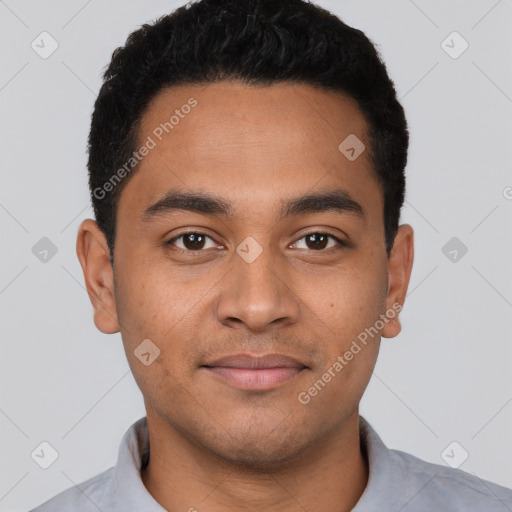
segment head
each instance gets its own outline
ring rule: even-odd
[[[397,314],[404,301],[412,265],[412,229],[398,224],[404,196],[408,138],[405,116],[383,62],[368,37],[326,11],[302,0],[279,2],[268,0],[203,0],[184,7],[132,33],[124,46],[114,52],[94,108],[89,141],[89,178],[96,221],[86,220],[79,229],[77,250],[93,305],[96,326],[104,333],[121,332],[128,360],[145,400],[149,418],[220,457],[261,467],[294,458],[354,417],[376,361],[381,336],[394,337],[401,330]],[[262,390],[240,388],[208,370],[217,359],[241,353],[256,355],[277,353],[294,359],[301,369],[284,383]]]

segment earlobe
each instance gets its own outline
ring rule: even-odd
[[[398,229],[388,261],[388,291],[386,301],[386,310],[389,320],[384,327],[382,331],[382,337],[391,338],[397,336],[401,330],[401,326],[399,318],[399,312],[404,305],[412,269],[414,256],[414,233],[411,225],[403,224]]]
[[[95,221],[87,219],[81,223],[78,230],[76,247],[77,255],[81,265],[88,294],[94,309],[94,321],[97,328],[105,334],[117,333],[120,329],[118,322],[115,300],[113,271],[110,261],[110,253],[104,233],[100,229]]]

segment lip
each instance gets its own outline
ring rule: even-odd
[[[309,367],[291,357],[280,354],[252,355],[244,353],[231,355],[226,356],[207,363],[201,367],[230,384],[242,389],[249,390],[270,390],[284,384]]]

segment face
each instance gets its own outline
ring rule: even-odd
[[[78,251],[95,310],[95,323],[104,333],[120,330],[129,363],[144,397],[148,416],[191,443],[225,459],[263,467],[292,458],[339,432],[345,422],[354,416],[375,364],[381,335],[392,337],[400,331],[397,314],[383,322],[381,315],[403,303],[412,264],[412,230],[402,225],[389,260],[385,249],[382,190],[372,168],[368,149],[359,155],[340,145],[351,134],[369,148],[368,128],[356,103],[343,95],[289,84],[258,88],[233,83],[167,88],[154,97],[140,123],[137,148],[151,146],[122,191],[118,204],[113,276],[103,235],[92,221],[85,221],[79,232]],[[177,110],[171,126],[165,124]]]

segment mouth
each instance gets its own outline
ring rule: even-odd
[[[271,390],[289,381],[309,367],[290,357],[279,354],[269,354],[262,356],[257,356],[249,354],[236,354],[218,359],[200,367],[204,369],[214,376],[238,388],[246,390]]]

